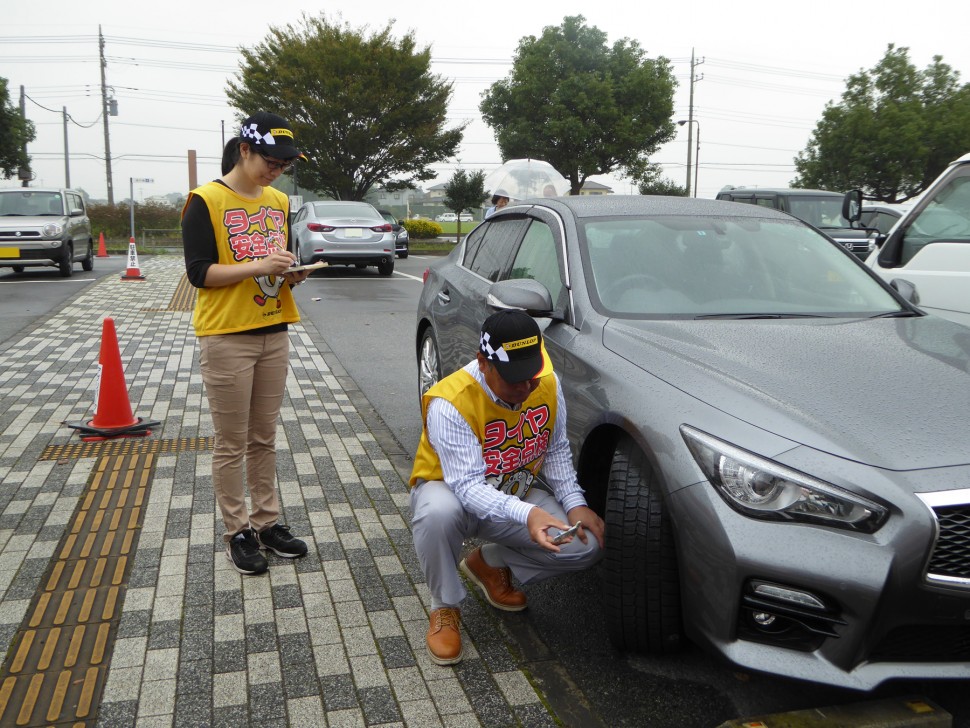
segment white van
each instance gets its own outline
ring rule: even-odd
[[[887,235],[877,238],[877,247],[866,259],[866,265],[889,282],[901,279],[915,286],[919,307],[930,313],[970,326],[970,154],[966,154],[950,164],[923,194],[920,199],[897,223]]]

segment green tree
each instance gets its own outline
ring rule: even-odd
[[[645,170],[643,174],[638,181],[638,190],[641,195],[651,195],[676,196],[687,197],[687,192],[686,187],[677,184],[668,178],[662,176],[662,171],[660,167],[656,165],[649,165]]]
[[[502,159],[531,158],[547,161],[571,182],[571,194],[577,194],[588,177],[621,170],[637,180],[646,172],[649,156],[676,133],[671,119],[676,81],[667,58],[649,59],[636,40],[622,39],[608,46],[606,33],[586,25],[584,16],[565,17],[561,26],[547,26],[540,37],[526,36],[519,42],[510,76],[493,84],[484,94],[480,107],[484,120],[494,129]]]
[[[464,127],[446,129],[446,115],[453,85],[430,72],[431,47],[417,48],[413,32],[395,40],[391,34],[393,22],[373,34],[319,17],[303,16],[301,26],[272,27],[263,42],[250,49],[241,49],[243,60],[236,78],[228,83],[227,94],[231,105],[241,112],[241,119],[259,109],[281,114],[292,124],[299,145],[309,159],[298,164],[299,186],[339,199],[362,200],[373,185],[399,190],[436,177],[430,165],[453,156],[461,141]]]
[[[9,179],[17,175],[20,168],[29,169],[29,157],[25,151],[26,145],[35,139],[35,128],[33,123],[23,117],[19,109],[10,102],[7,79],[0,77],[0,128],[3,132],[0,136],[0,171],[5,179]]]
[[[487,196],[484,186],[485,172],[481,170],[468,174],[464,169],[458,169],[444,187],[445,197],[443,201],[444,206],[458,215],[457,232],[458,240],[461,236],[461,213],[481,207]]]
[[[908,49],[890,44],[883,58],[870,71],[862,70],[849,77],[840,102],[827,104],[807,146],[795,159],[797,175],[791,186],[837,190],[862,189],[867,198],[893,203],[907,200],[921,193],[950,162],[970,149],[970,86],[959,84],[959,75],[937,55],[924,71],[919,71],[909,59]]]

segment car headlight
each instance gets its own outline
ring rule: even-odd
[[[747,516],[775,520],[808,522],[869,533],[876,531],[888,516],[888,509],[875,502],[813,477],[736,447],[689,426],[683,424],[680,429],[689,450],[711,484],[730,506]]]
[[[47,223],[43,228],[43,235],[46,237],[53,237],[60,236],[63,231],[63,226],[57,223]]]

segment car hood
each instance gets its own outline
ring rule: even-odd
[[[9,215],[0,216],[0,228],[9,229],[13,229],[33,227],[42,227],[47,224],[53,222],[63,224],[67,216],[60,214],[49,214],[47,215]]]
[[[905,470],[966,464],[970,459],[970,328],[930,316],[906,318],[827,321],[823,319],[793,320],[634,321],[611,319],[603,329],[603,344],[609,350],[694,397],[737,418],[801,444],[868,465],[895,470]],[[704,422],[690,423],[703,429]]]

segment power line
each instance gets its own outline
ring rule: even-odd
[[[49,108],[39,103],[28,95],[24,92],[23,96],[39,107],[51,113],[64,114],[72,123],[81,128],[90,128],[102,118],[100,114],[94,121],[89,124],[83,124],[74,119],[70,114],[65,111],[57,111],[59,110]]]

